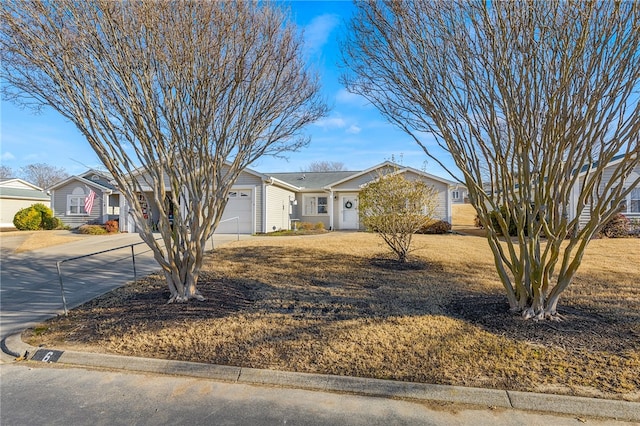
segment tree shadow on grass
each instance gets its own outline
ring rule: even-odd
[[[619,301],[612,300],[608,301],[611,305],[618,305],[616,310],[605,310],[578,303],[568,299],[558,306],[561,321],[540,321],[526,320],[518,313],[510,312],[506,298],[503,294],[475,292],[461,292],[451,299],[445,308],[449,315],[476,325],[493,334],[503,336],[520,341],[565,349],[572,349],[618,353],[640,350],[640,323],[633,319],[634,313],[619,306]],[[607,300],[601,300],[602,304],[607,304]]]
[[[267,246],[260,247],[227,248],[216,251],[201,274],[198,288],[207,300],[203,302],[191,301],[185,304],[166,304],[169,293],[163,278],[155,274],[106,294],[71,311],[69,317],[59,317],[50,322],[50,329],[66,336],[69,341],[90,342],[100,338],[116,338],[129,330],[144,330],[155,332],[166,327],[186,322],[212,320],[240,314],[282,315],[301,322],[297,335],[312,334],[312,328],[342,321],[430,315],[444,315],[473,324],[493,334],[521,341],[559,347],[619,352],[640,349],[640,329],[637,312],[631,312],[633,306],[616,299],[612,292],[609,300],[600,298],[597,305],[588,305],[570,296],[559,305],[559,312],[566,320],[562,322],[527,321],[509,311],[505,296],[499,285],[481,290],[473,272],[423,260],[399,267],[392,258],[383,256],[366,257],[325,252],[320,250]],[[313,326],[303,326],[304,321],[314,322]]]

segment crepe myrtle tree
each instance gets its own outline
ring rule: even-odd
[[[574,279],[588,244],[603,223],[612,217],[631,189],[640,183],[632,171],[639,166],[640,110],[638,101],[640,82],[640,2],[533,1],[529,2],[485,1],[364,1],[356,3],[357,10],[343,44],[344,68],[343,80],[349,91],[364,96],[392,122],[409,134],[433,159],[446,168],[423,141],[424,134],[431,134],[442,149],[448,151],[462,174],[472,202],[487,233],[488,242],[511,309],[530,319],[557,318],[558,299]],[[516,225],[517,236],[507,238],[510,221]],[[503,212],[493,224],[489,216],[502,208]]]
[[[397,257],[398,262],[402,263],[406,262],[411,249],[412,238],[415,233],[432,222],[437,202],[437,194],[434,188],[419,180],[410,180],[396,170],[386,174],[382,174],[375,180],[364,186],[359,193],[359,214],[361,222],[366,228],[378,234],[390,248]]]
[[[1,4],[0,47],[4,97],[26,105],[51,107],[77,126],[112,176],[131,208],[142,239],[149,245],[162,269],[171,294],[168,302],[183,302],[193,298],[204,300],[196,286],[206,243],[220,221],[230,188],[243,169],[263,155],[275,155],[304,146],[308,140],[300,134],[303,126],[327,114],[316,76],[304,63],[301,33],[289,22],[286,14],[270,2],[121,1],[99,0],[88,2],[72,0],[42,1],[6,1]],[[144,193],[161,238],[157,241],[137,195]],[[176,206],[170,223],[170,205]]]

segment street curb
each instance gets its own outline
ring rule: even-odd
[[[627,421],[640,422],[640,403],[626,401],[489,389],[407,382],[388,380],[258,369],[180,361],[69,351],[61,351],[51,348],[37,348],[24,343],[19,332],[4,339],[1,346],[4,352],[15,357],[23,356],[27,359],[36,362],[33,358],[39,350],[58,354],[56,363],[65,365],[104,368],[126,371],[174,375],[210,379],[244,384],[273,386],[380,397],[407,399],[421,401],[432,401],[510,409],[527,410],[568,415],[605,418]]]

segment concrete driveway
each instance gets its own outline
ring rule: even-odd
[[[63,305],[60,282],[56,265],[58,261],[75,257],[117,248],[119,249],[85,258],[62,263],[61,267],[66,301],[69,309],[133,280],[132,246],[135,257],[136,273],[140,277],[159,270],[150,250],[137,234],[126,233],[100,236],[74,234],[68,233],[81,239],[32,251],[17,253],[14,250],[24,238],[18,233],[0,234],[0,339],[23,330],[48,318],[63,313]],[[237,240],[237,235],[215,234],[213,243],[216,246]],[[250,235],[241,235],[240,238],[248,238]]]

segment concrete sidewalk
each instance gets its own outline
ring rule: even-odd
[[[418,401],[430,401],[496,408],[521,410],[586,417],[606,418],[631,422],[640,422],[640,403],[625,401],[488,389],[404,382],[388,380],[288,372],[155,359],[58,350],[51,348],[35,348],[23,342],[19,334],[15,334],[2,340],[2,350],[9,355],[30,362],[54,363],[66,366],[83,367],[199,378],[241,384],[262,385],[336,393],[341,393]]]
[[[135,252],[135,269],[137,276],[141,277],[161,270],[148,246],[144,244],[138,234],[125,233],[101,236],[75,234],[68,231],[53,231],[60,235],[73,237],[72,241],[25,252],[14,251],[26,237],[18,233],[0,235],[1,266],[0,271],[0,339],[23,330],[33,325],[63,312],[62,291],[61,281],[57,269],[57,262],[65,262],[61,268],[63,279],[65,299],[69,309],[134,280],[132,253]],[[216,234],[207,244],[208,251],[214,243],[216,247],[235,242],[239,237],[234,234]],[[92,256],[67,262],[72,257],[91,255]],[[240,239],[252,238],[248,235],[239,235]]]

